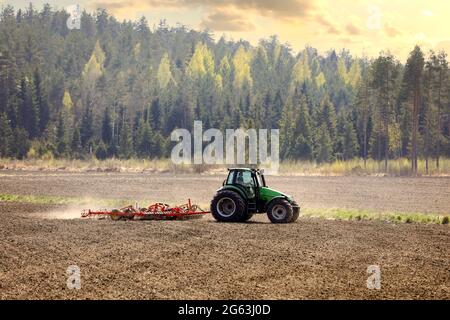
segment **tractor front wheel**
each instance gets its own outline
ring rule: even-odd
[[[237,193],[233,191],[229,190],[223,190],[225,191],[220,191],[216,194],[211,202],[210,210],[213,216],[217,221],[222,222],[241,222],[246,220],[246,206],[244,201],[241,196]]]
[[[286,200],[284,199],[275,199],[269,206],[267,212],[268,217],[272,223],[288,223],[292,222],[294,213],[292,205]]]

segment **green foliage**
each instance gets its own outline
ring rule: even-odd
[[[126,159],[130,159],[133,154],[133,142],[131,130],[130,126],[127,120],[125,120],[122,127],[119,140],[119,154],[121,158]]]
[[[333,160],[333,147],[328,128],[327,127],[325,123],[323,123],[321,127],[318,129],[317,138],[317,144],[316,148],[317,152],[316,154],[316,158],[319,163],[324,162],[329,162]]]
[[[103,160],[107,158],[108,156],[108,151],[106,145],[102,142],[104,141],[100,141],[97,146],[95,153],[96,158],[100,160]]]
[[[9,121],[6,114],[2,113],[1,115],[0,113],[0,157],[7,157],[11,156],[11,149],[13,141],[13,132],[10,126]]]

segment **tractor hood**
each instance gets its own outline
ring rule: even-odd
[[[277,197],[285,197],[289,200],[292,200],[292,197],[274,189],[273,189],[266,187],[261,187],[260,190],[260,197],[262,200],[269,201],[274,198]]]

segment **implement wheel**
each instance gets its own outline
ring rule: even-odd
[[[123,216],[121,211],[117,209],[113,209],[111,214],[110,215],[111,220],[116,221],[123,220],[124,216]],[[115,214],[116,213],[118,214]]]

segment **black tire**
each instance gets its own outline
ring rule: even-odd
[[[242,220],[239,221],[241,222],[246,222],[252,218],[253,214],[251,213],[246,213],[242,216]]]
[[[300,211],[300,208],[294,208],[293,211],[293,215],[291,220],[290,223],[292,223],[296,222],[297,218],[298,219]]]
[[[290,222],[293,223],[298,219],[300,212],[300,208],[296,202],[294,202],[292,203],[293,207],[293,214],[292,218]]]
[[[272,223],[288,223],[292,222],[293,215],[294,215],[292,206],[287,200],[283,199],[275,199],[269,204],[267,212],[268,217]]]
[[[222,222],[243,222],[247,216],[247,210],[245,202],[239,194],[233,191],[229,190],[218,191],[214,197],[211,202],[210,210],[213,216],[217,221]]]

